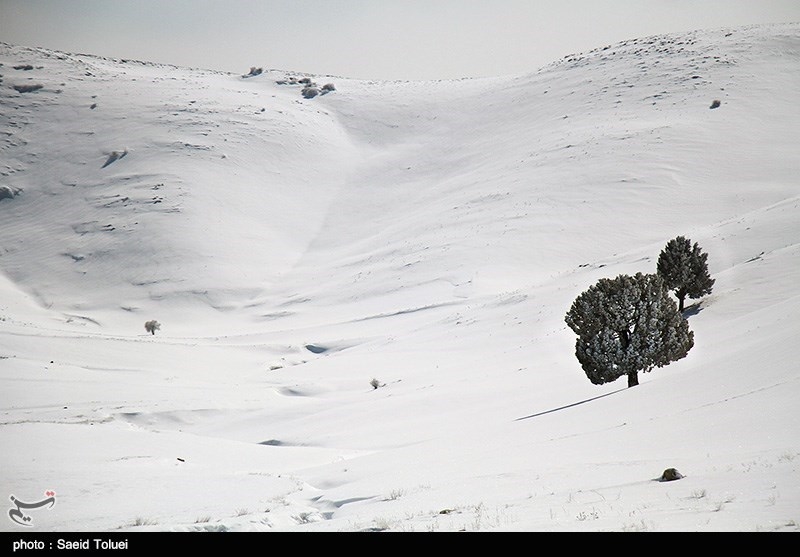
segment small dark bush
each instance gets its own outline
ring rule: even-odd
[[[721,105],[721,101],[717,100],[714,100],[711,105],[710,108],[711,109],[715,109],[720,107]]]
[[[659,480],[663,482],[679,480],[685,477],[676,469],[674,468],[669,468],[664,470]]]
[[[23,70],[27,71],[32,70],[35,68],[33,66],[28,64],[23,64],[25,65],[18,65],[14,66],[14,69],[19,70]]]
[[[0,186],[0,200],[8,198],[11,199],[20,193],[21,190],[3,185],[5,186]]]
[[[33,92],[43,88],[43,85],[39,84],[35,84],[31,85],[14,85],[13,88],[20,93]]]
[[[319,89],[316,87],[306,87],[302,90],[302,94],[304,98],[309,99],[316,97],[319,93]]]

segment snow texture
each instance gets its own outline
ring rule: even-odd
[[[0,44],[0,187],[16,195],[0,200],[0,495],[33,503],[53,491],[56,505],[28,510],[28,530],[3,517],[4,531],[615,531],[797,531],[800,520],[800,375],[795,344],[800,333],[800,24],[780,24],[639,38],[562,59],[524,75],[450,81],[384,82],[312,76],[319,83],[335,80],[335,92],[305,99],[286,71],[269,70],[250,76]],[[640,385],[626,389],[625,379],[593,386],[574,355],[575,336],[563,319],[576,297],[600,279],[653,272],[664,243],[683,234],[707,252],[714,293],[686,303],[695,345],[685,358],[639,376]],[[14,85],[42,84],[36,92],[19,94]],[[142,328],[151,319],[163,325],[155,335]],[[661,482],[671,467],[682,477]]]

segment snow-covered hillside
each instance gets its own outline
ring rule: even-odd
[[[793,344],[800,330],[800,23],[717,30],[635,39],[564,58],[526,75],[453,81],[377,82],[268,69],[257,75],[239,75],[0,44],[0,225],[0,388],[1,493],[32,501],[55,490],[57,505],[29,513],[36,530],[561,531],[795,531],[800,520],[800,378]],[[563,318],[573,300],[600,278],[654,271],[661,248],[681,234],[707,251],[715,291],[688,308],[696,345],[684,359],[640,377],[641,386],[591,385],[574,356],[574,337]],[[335,89],[310,99],[301,94],[303,78]],[[687,476],[676,482],[653,482],[669,466]],[[143,326],[153,318],[162,326],[153,336]],[[7,519],[0,530],[22,529]]]

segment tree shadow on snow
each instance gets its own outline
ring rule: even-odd
[[[518,418],[513,421],[519,421],[540,416],[550,413],[562,410],[599,399],[623,391],[627,390],[627,388],[623,388],[616,391],[614,391],[588,399],[574,403],[560,407],[544,411],[538,413],[523,417]]]
[[[698,314],[703,310],[702,303],[698,303],[689,306],[684,309],[683,316],[688,319],[689,317],[694,316]]]

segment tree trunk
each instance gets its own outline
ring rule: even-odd
[[[628,388],[633,387],[639,385],[638,376],[638,372],[631,372],[627,374],[628,380]]]
[[[682,314],[684,310],[684,302],[685,296],[681,296],[680,298],[679,296],[679,312]]]

